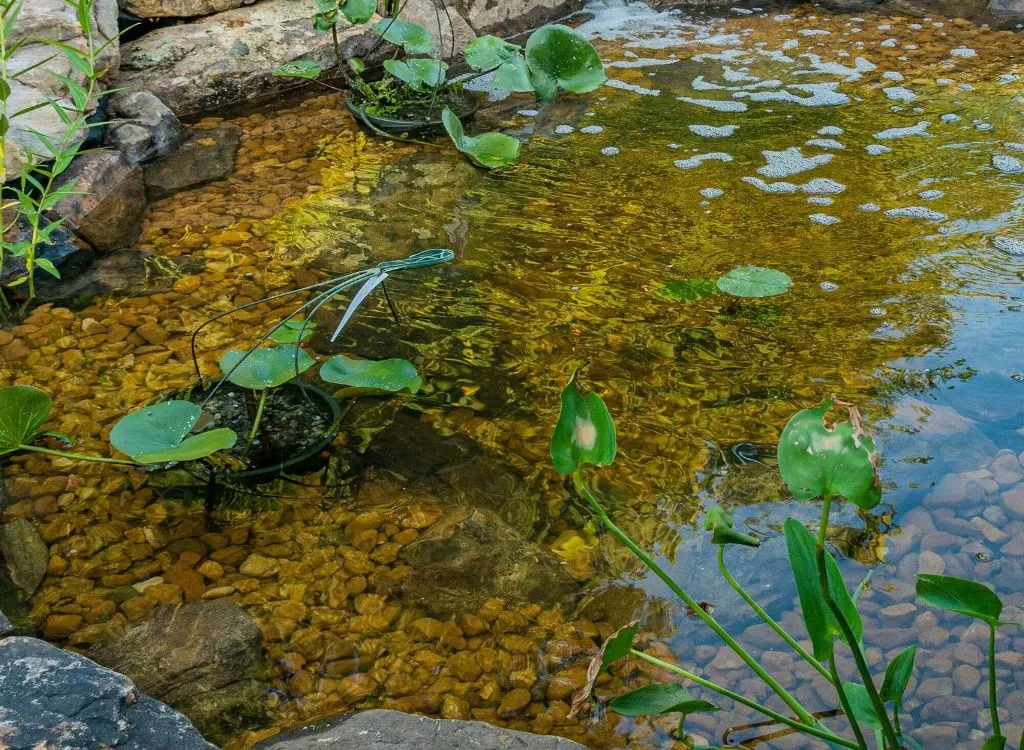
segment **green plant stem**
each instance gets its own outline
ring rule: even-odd
[[[826,668],[815,658],[809,653],[771,617],[767,613],[750,595],[729,572],[726,566],[724,558],[725,545],[719,545],[718,552],[718,566],[721,573],[730,585],[762,620],[772,628],[780,638],[784,641],[799,655],[820,673],[825,678],[832,681],[832,676]]]
[[[711,681],[701,677],[691,672],[635,649],[630,649],[630,654],[656,666],[666,669],[687,679],[733,700],[766,716],[779,723],[801,732],[806,733],[832,743],[857,750],[861,750],[856,744],[818,725],[812,716],[812,724],[807,724],[779,713]]]
[[[840,676],[838,672],[834,651],[829,656],[829,667],[831,676],[831,680],[835,688],[841,706],[851,726],[851,728],[859,745],[866,750],[867,746],[865,737],[862,730],[849,702]]]
[[[989,623],[988,658],[989,704],[993,734],[997,737],[1002,737],[998,714],[995,653],[996,629],[995,625]]]
[[[573,475],[574,487],[587,501],[595,513],[610,532],[615,536],[639,559],[653,572],[733,651],[808,725],[814,725],[817,719],[805,708],[754,659],[697,601],[686,592],[644,551],[626,534],[615,525],[584,483],[581,470],[577,470]]]
[[[246,443],[245,449],[243,453],[243,457],[247,457],[258,431],[263,413],[266,405],[268,389],[261,389],[256,413],[253,419],[253,423]]]
[[[878,720],[882,727],[882,732],[889,750],[901,750],[901,746],[874,682],[868,665],[852,628],[831,595],[828,583],[825,543],[832,500],[832,495],[825,495],[823,504],[820,522],[816,540],[816,555],[820,587],[825,601],[842,632],[844,639],[849,647],[864,686],[867,691]],[[852,725],[857,721],[851,712],[848,717]],[[841,692],[841,682],[836,687]]]
[[[49,449],[43,447],[30,445],[20,445],[17,449],[27,451],[40,453],[59,457],[92,462],[113,464],[131,466],[137,466],[138,464],[132,461],[128,461],[117,459],[66,452]]]

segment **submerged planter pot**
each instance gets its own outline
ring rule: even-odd
[[[411,112],[382,117],[365,112],[366,102],[351,95],[345,99],[345,106],[358,121],[374,130],[389,134],[412,133],[442,127],[441,112],[445,106],[450,107],[462,120],[472,117],[480,106],[475,98],[467,92],[454,92],[438,98],[436,105],[431,112]]]
[[[322,464],[322,455],[340,431],[341,412],[338,403],[331,395],[316,387],[294,380],[270,391],[257,439],[247,458],[249,468],[209,472],[207,463],[192,462],[154,472],[152,484],[173,496],[192,496],[204,488],[210,490],[217,485],[255,485],[272,481],[284,474],[302,474],[314,471]],[[230,427],[238,433],[238,441],[235,451],[243,451],[251,424],[248,419],[247,400],[251,393],[230,383],[223,383],[203,410],[212,417],[212,427]],[[168,396],[202,403],[209,389],[189,388]],[[215,455],[210,463],[217,464]]]

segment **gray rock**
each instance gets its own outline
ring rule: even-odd
[[[545,736],[510,730],[477,721],[438,720],[394,711],[377,709],[356,714],[346,720],[329,720],[272,738],[256,745],[256,750],[311,750],[315,748],[358,748],[362,750],[499,750],[586,750],[583,745],[558,736]]]
[[[1024,0],[990,0],[989,7],[990,12],[997,16],[1006,17],[1016,20],[1024,20]]]
[[[266,0],[257,4],[207,16],[192,23],[162,27],[124,45],[122,49],[122,85],[129,90],[149,89],[178,116],[234,102],[246,101],[255,96],[294,87],[295,80],[273,77],[273,70],[282,63],[298,59],[312,59],[326,69],[335,65],[335,56],[331,33],[317,32],[310,23],[312,4],[292,0]],[[338,28],[342,57],[364,57],[379,39],[367,25],[347,26],[341,21]]]
[[[232,173],[240,141],[241,132],[237,125],[229,122],[221,122],[214,129],[196,131],[179,149],[146,167],[144,175],[147,196],[151,200],[157,200],[181,190],[223,178]]]
[[[14,632],[14,626],[3,612],[0,612],[0,638],[4,638],[10,635]]]
[[[118,0],[122,10],[141,18],[197,17],[229,10],[253,3],[256,0]]]
[[[133,628],[115,642],[93,648],[89,653],[97,662],[128,675],[141,689],[184,713],[212,739],[221,740],[263,718],[264,660],[258,625],[237,603],[225,600],[160,607],[151,619]]]
[[[87,305],[98,297],[113,295],[123,297],[170,290],[177,276],[200,269],[202,265],[187,258],[160,258],[144,252],[126,250],[111,253],[97,260],[91,267],[78,269],[73,273],[62,271],[62,282],[43,275],[37,290],[37,301],[76,309]]]
[[[402,558],[414,569],[402,588],[404,595],[410,602],[424,607],[436,616],[447,617],[460,613],[476,611],[488,598],[499,597],[514,601],[525,601],[545,607],[553,606],[573,596],[577,587],[558,559],[522,537],[496,514],[485,509],[455,508],[427,530],[420,539],[403,549]]]
[[[24,517],[0,526],[0,551],[12,582],[27,595],[33,594],[45,576],[49,557],[49,549],[32,523]]]
[[[12,637],[0,640],[0,720],[3,726],[3,747],[12,750],[35,750],[39,748],[60,748],[64,750],[90,750],[103,747],[116,747],[120,750],[215,750],[184,717],[157,701],[142,695],[127,677],[103,668],[86,658],[32,638]]]
[[[64,225],[100,253],[129,247],[137,241],[140,233],[142,216],[146,205],[146,191],[141,167],[130,165],[117,151],[94,151],[80,155],[59,180],[62,185],[74,180],[74,191],[56,204],[52,211],[52,218],[65,218]]]
[[[492,0],[454,0],[454,6],[478,35],[490,34],[506,36],[539,26],[562,17],[583,4],[577,0],[503,0],[499,2]]]
[[[163,102],[148,90],[128,93],[119,93],[112,96],[109,102],[110,114],[119,120],[107,128],[106,143],[120,150],[129,164],[140,164],[168,155],[185,139],[185,132],[179,120]]]

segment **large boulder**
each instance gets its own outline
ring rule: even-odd
[[[88,654],[98,662],[129,676],[142,690],[181,711],[214,740],[222,739],[264,717],[264,659],[258,625],[237,603],[226,600],[160,607],[151,619],[133,628],[112,643],[95,647]]]
[[[1007,18],[1011,20],[1024,20],[1024,0],[989,0],[989,9],[992,14],[1001,18]]]
[[[327,720],[267,740],[256,745],[256,750],[313,750],[317,748],[358,748],[362,750],[505,750],[512,748],[523,750],[586,750],[582,744],[557,736],[545,736],[507,729],[476,721],[439,720],[390,710],[377,709],[356,714],[344,720]]]
[[[576,586],[565,567],[557,558],[521,536],[496,513],[478,508],[463,507],[454,509],[425,531],[421,538],[403,549],[402,558],[412,567],[412,573],[403,586],[403,595],[412,603],[422,606],[436,616],[444,618],[479,609],[489,598],[500,597],[511,601],[535,603],[546,608],[563,603],[575,594]]]
[[[121,152],[128,163],[132,165],[145,163],[169,154],[185,139],[185,132],[179,120],[160,99],[148,91],[116,93],[110,97],[108,104],[111,117],[114,121],[106,130],[106,143]]]
[[[229,10],[251,4],[257,0],[119,0],[121,10],[143,19],[158,18],[191,17],[202,16]]]
[[[150,200],[158,200],[181,190],[224,178],[233,172],[241,137],[241,129],[232,122],[222,122],[212,129],[195,131],[181,147],[146,167],[144,177],[147,195]]]
[[[273,77],[273,70],[281,64],[298,59],[312,59],[326,69],[336,64],[332,34],[314,30],[310,21],[312,4],[295,0],[266,0],[257,4],[207,16],[192,23],[159,28],[123,46],[120,85],[129,90],[151,89],[178,116],[248,99],[295,86],[295,80]],[[367,25],[347,26],[341,20],[338,30],[343,58],[365,56],[378,40]]]
[[[38,131],[58,142],[66,132],[66,124],[46,102],[53,101],[68,109],[74,108],[68,97],[68,88],[61,80],[61,75],[81,84],[85,77],[57,49],[38,40],[45,39],[81,48],[85,47],[86,39],[71,5],[62,0],[33,0],[22,5],[7,41],[8,45],[21,44],[6,64],[9,71],[29,70],[11,82],[11,93],[7,103],[7,112],[16,112],[33,107],[37,107],[12,118],[5,142],[5,181],[16,176],[20,167],[34,156],[48,158],[48,151],[34,131]],[[95,0],[92,13],[93,39],[96,48],[108,43],[97,62],[97,67],[107,71],[106,79],[116,77],[119,64],[117,0]],[[75,137],[80,141],[87,135],[84,130]]]
[[[494,0],[454,0],[454,6],[478,35],[491,34],[499,36],[507,36],[533,28],[563,17],[583,4],[580,0],[502,0],[498,3]]]
[[[49,748],[84,750],[115,747],[121,750],[215,750],[185,718],[160,702],[141,694],[127,677],[104,668],[84,657],[32,638],[11,637],[0,640],[0,725],[3,731],[0,746],[14,750],[34,750]]]
[[[141,167],[130,165],[118,151],[94,151],[79,155],[61,178],[62,185],[74,181],[73,192],[60,200],[53,208],[53,216],[65,218],[65,226],[97,251],[106,252],[130,247],[139,239],[142,218],[146,205],[146,191]]]

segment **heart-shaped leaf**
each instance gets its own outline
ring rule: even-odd
[[[476,165],[489,169],[507,166],[516,161],[521,147],[520,141],[503,133],[485,133],[474,137],[466,136],[461,122],[456,114],[446,106],[442,112],[442,123],[457,149],[466,154]]]
[[[230,350],[221,357],[220,368],[228,380],[239,387],[262,390],[279,386],[304,372],[314,364],[314,360],[302,349],[294,345],[285,345],[258,349],[248,352],[237,350]]]
[[[52,400],[48,394],[32,386],[16,385],[0,388],[0,454],[8,453],[18,449],[21,445],[29,445],[35,440],[42,426],[46,421],[52,407]]]
[[[315,62],[310,60],[297,60],[280,65],[273,70],[273,75],[279,77],[289,77],[300,78],[309,80],[317,78],[321,74],[322,70],[321,66]]]
[[[761,542],[758,538],[735,530],[733,519],[719,505],[709,510],[704,521],[704,529],[712,532],[711,543],[720,545],[736,544],[751,547],[759,547]]]
[[[887,667],[882,687],[879,695],[883,701],[892,701],[898,710],[902,705],[902,699],[910,678],[913,672],[917,646],[913,645],[903,650],[891,661]]]
[[[533,85],[542,100],[551,100],[558,87],[574,93],[585,93],[600,87],[606,79],[600,57],[596,49],[583,35],[565,25],[551,24],[537,29],[529,38],[526,45],[525,56]]]
[[[138,463],[144,464],[194,460],[206,457],[217,451],[233,447],[237,439],[236,432],[227,428],[219,428],[188,437],[202,414],[202,409],[190,401],[170,400],[151,406],[145,407],[128,414],[116,423],[110,434],[110,441],[114,448],[129,456]]]
[[[561,408],[560,415],[550,442],[550,454],[556,471],[562,475],[573,474],[578,468],[588,464],[603,466],[612,463],[615,457],[617,445],[614,423],[603,400],[595,393],[582,391],[575,372],[561,394]]]
[[[812,642],[814,656],[821,661],[827,660],[833,652],[835,637],[844,638],[842,631],[826,602],[820,584],[816,553],[816,541],[804,525],[795,519],[788,519],[783,526],[791,569],[794,576],[806,628]],[[862,636],[862,623],[855,604],[848,591],[837,564],[831,554],[825,549],[826,575],[830,594],[859,642]]]
[[[613,698],[608,706],[617,713],[628,716],[640,716],[659,715],[669,713],[680,713],[688,715],[693,713],[712,712],[719,710],[716,705],[696,698],[680,685],[672,683],[665,684],[652,684]]]
[[[832,398],[826,398],[819,406],[799,411],[789,420],[781,435],[778,450],[779,469],[785,482],[796,499],[807,500],[826,496],[830,497],[841,496],[865,510],[875,507],[881,501],[881,489],[875,466],[875,444],[864,431],[859,413],[855,406],[838,402],[849,411],[850,420],[829,426],[824,418],[834,403]]]
[[[686,303],[708,298],[717,293],[715,282],[708,279],[690,278],[664,284],[656,290],[656,295],[664,299]]]
[[[435,46],[435,42],[428,30],[419,24],[403,21],[397,18],[387,18],[379,21],[372,27],[372,31],[385,40],[394,44],[402,46],[406,54],[426,54],[432,52]]]
[[[346,0],[340,7],[341,11],[350,24],[361,24],[367,22],[375,14],[377,7],[377,0]]]
[[[327,382],[348,386],[366,393],[397,393],[403,391],[416,394],[423,382],[414,365],[407,360],[396,358],[378,361],[352,359],[342,355],[337,355],[327,360],[320,368],[320,377]]]
[[[733,269],[722,276],[716,282],[717,286],[721,291],[735,296],[747,298],[760,298],[780,295],[789,289],[792,285],[792,279],[783,272],[773,269],[750,265]]]
[[[444,84],[446,80],[448,66],[444,62],[431,58],[414,58],[405,60],[386,60],[383,65],[387,72],[409,85],[413,90],[422,91],[438,87]]]
[[[1003,602],[992,590],[980,583],[959,577],[925,574],[919,574],[916,589],[918,595],[928,603],[938,608],[976,618],[996,627],[1000,625],[999,618],[1003,608]]]
[[[493,88],[504,91],[530,92],[534,90],[530,78],[526,60],[522,53],[522,48],[492,35],[486,35],[476,39],[465,49],[465,58],[468,65],[478,71],[494,71]]]
[[[300,316],[285,321],[272,331],[269,336],[269,340],[279,344],[294,344],[303,342],[309,339],[313,334],[316,327],[315,321],[309,321]]]

